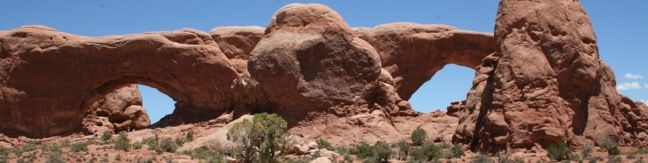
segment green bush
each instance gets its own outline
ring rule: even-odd
[[[195,159],[196,159],[210,163],[219,163],[223,162],[223,158],[221,153],[216,149],[208,147],[203,147],[192,149],[194,150],[189,151],[185,151],[184,153],[190,156]]]
[[[104,131],[101,137],[101,140],[105,142],[107,142],[112,139],[113,133],[110,131]]]
[[[41,144],[40,143],[39,141],[28,141],[27,144],[24,145],[21,150],[23,152],[30,152],[36,149],[37,149],[37,144]]]
[[[411,136],[412,142],[413,144],[419,146],[425,143],[427,138],[427,134],[426,131],[420,128],[417,128],[416,130],[412,132]]]
[[[356,145],[354,149],[352,149],[351,153],[369,162],[379,162],[383,163],[388,162],[388,161],[390,157],[393,153],[386,142],[381,141],[377,141],[374,145],[370,145],[364,142],[363,142],[358,145]]]
[[[114,145],[115,149],[120,150],[129,151],[130,149],[130,142],[126,134],[121,132],[115,141]]]
[[[88,150],[87,146],[88,146],[87,142],[78,142],[70,144],[71,151],[76,152],[86,151]]]
[[[451,149],[452,157],[454,158],[458,158],[464,155],[465,151],[461,145],[455,144],[451,147]]]
[[[158,148],[158,140],[157,136],[152,138],[147,138],[142,141],[142,143],[147,145],[148,146],[148,150],[157,150]]]
[[[192,131],[188,131],[185,137],[186,141],[189,142],[193,141],[194,139],[194,132]]]
[[[7,158],[8,154],[9,153],[7,149],[2,146],[0,146],[0,163],[6,163],[8,162]]]
[[[330,142],[327,141],[323,139],[319,139],[315,141],[317,142],[315,143],[317,143],[319,148],[322,149],[327,149],[332,150],[333,148],[333,147]]]
[[[251,121],[247,119],[234,124],[227,134],[227,139],[236,143],[237,143],[242,150],[242,157],[240,160],[243,162],[250,162],[253,160],[258,160],[261,162],[276,162],[276,158],[275,154],[280,151],[283,146],[284,141],[283,136],[287,128],[287,122],[277,115],[273,114],[262,113],[260,114],[256,114]]]
[[[58,152],[53,152],[48,156],[48,160],[47,158],[46,163],[64,163],[67,161],[65,161],[61,158],[61,154]]]
[[[141,149],[141,148],[143,145],[143,141],[138,141],[140,142],[136,142],[132,144],[132,149]]]
[[[401,140],[395,145],[398,147],[399,151],[399,160],[406,160],[407,156],[409,155],[410,149],[411,149],[410,144],[403,140]]]
[[[565,160],[569,159],[569,154],[571,150],[565,143],[561,142],[559,142],[559,143],[551,145],[547,148],[548,157],[549,157],[554,160],[559,161]]]
[[[425,143],[419,147],[415,148],[411,151],[411,155],[414,161],[430,161],[439,159],[442,155],[442,148],[432,143]]]
[[[621,154],[618,148],[618,144],[614,140],[607,138],[609,139],[605,139],[600,142],[599,141],[599,146],[607,151],[610,156],[617,155]]]
[[[173,153],[179,148],[179,144],[177,142],[170,138],[165,138],[161,140],[159,144],[159,149],[164,152],[168,152]]]

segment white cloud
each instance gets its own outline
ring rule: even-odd
[[[641,102],[645,104],[648,104],[648,100],[638,100]]]
[[[627,83],[622,83],[618,85],[617,86],[617,90],[626,90],[637,89],[641,89],[642,87],[640,83],[638,82],[625,82]]]
[[[644,77],[643,75],[628,73],[626,73],[625,76],[626,78],[631,79],[643,79]]]

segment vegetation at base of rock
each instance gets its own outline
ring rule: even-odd
[[[112,139],[112,137],[113,133],[110,131],[104,131],[101,137],[101,140],[105,142],[106,142]]]
[[[406,160],[406,159],[409,154],[411,148],[410,144],[403,140],[401,140],[395,145],[397,146],[399,150],[399,154],[398,159],[401,160]]]
[[[373,145],[371,145],[365,142],[360,143],[360,144],[355,146],[351,151],[351,153],[368,162],[379,162],[383,163],[388,162],[389,159],[393,153],[389,146],[386,142],[382,141],[378,141]]]
[[[457,144],[453,144],[453,147],[452,145],[450,152],[451,150],[452,156],[450,157],[454,158],[458,158],[464,155],[465,151],[463,147],[461,145]]]
[[[569,154],[571,151],[571,149],[565,143],[561,142],[554,144],[548,146],[547,151],[548,157],[556,161],[560,161],[569,159]]]
[[[333,149],[333,147],[330,142],[329,142],[326,140],[322,139],[318,139],[317,141],[316,139],[316,144],[318,144],[318,148],[323,149]]]
[[[196,159],[210,163],[218,163],[223,162],[223,157],[221,152],[217,149],[203,146],[203,147],[193,149],[193,150],[182,152],[185,154],[190,156],[195,159]]]
[[[598,144],[599,144],[599,146],[607,151],[609,155],[619,155],[620,153],[620,152],[618,148],[618,143],[615,143],[617,142],[613,140],[608,138],[608,139],[601,140]]]
[[[158,148],[163,152],[170,152],[172,153],[176,151],[180,146],[181,141],[174,141],[173,139],[169,138],[163,138],[159,143],[159,144]]]
[[[419,147],[415,147],[415,148],[411,150],[410,155],[411,155],[413,160],[416,161],[430,161],[439,159],[442,155],[442,148],[432,143],[424,143]]]
[[[70,144],[70,147],[71,151],[76,152],[86,151],[88,150],[87,145],[88,147],[88,143],[86,142],[78,142]]]
[[[283,136],[287,128],[287,122],[277,115],[275,114],[261,113],[253,116],[252,120],[245,120],[234,124],[227,134],[227,139],[236,143],[237,143],[242,152],[241,152],[239,160],[245,163],[252,162],[253,159],[262,162],[277,162],[276,157],[276,153],[282,149],[284,141]]]
[[[129,151],[131,147],[130,142],[126,134],[121,132],[115,141],[114,145],[115,149],[120,150]]]
[[[412,143],[415,145],[419,146],[425,143],[427,138],[427,134],[426,131],[420,128],[417,128],[417,129],[413,131],[411,135]]]
[[[61,154],[58,152],[51,152],[46,161],[46,163],[66,163],[66,161],[65,161],[61,158]]]
[[[194,132],[192,131],[188,131],[185,136],[186,141],[189,142],[193,141],[194,139]]]

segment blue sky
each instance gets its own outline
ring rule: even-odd
[[[40,24],[62,31],[81,35],[94,36],[137,33],[153,31],[164,31],[191,28],[207,31],[217,26],[248,25],[266,26],[275,11],[286,4],[297,2],[312,2],[326,4],[338,11],[352,27],[370,27],[385,23],[403,21],[430,24],[447,24],[463,29],[487,32],[493,32],[498,0],[419,0],[415,1],[371,0],[339,1],[341,0],[312,1],[259,0],[221,1],[202,0],[198,1],[174,0],[163,1],[151,0],[130,1],[126,0],[102,1],[98,0],[12,0],[4,1],[0,7],[0,30],[9,30],[23,25]],[[648,44],[648,7],[648,1],[641,0],[608,1],[585,0],[583,4],[590,15],[597,33],[601,56],[615,71],[620,91],[636,100],[648,100],[648,54],[645,49]],[[468,68],[452,65],[448,65],[413,95],[411,102],[418,111],[428,112],[439,108],[444,109],[452,101],[464,99],[475,72]],[[174,101],[153,88],[140,86],[144,99],[144,105],[154,122],[163,116],[172,112]]]

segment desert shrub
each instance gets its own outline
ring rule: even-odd
[[[192,157],[192,158],[196,159],[210,163],[218,163],[223,162],[223,158],[221,153],[216,149],[210,147],[206,147],[204,146],[202,147],[193,149],[193,150],[183,152],[183,153]]]
[[[374,147],[375,161],[386,163],[386,161],[387,163],[390,157],[393,153],[393,151],[392,151],[387,143],[382,141],[379,141],[375,143],[373,149]]]
[[[189,142],[193,141],[194,139],[194,132],[192,131],[188,131],[185,136],[186,141]]]
[[[8,162],[7,158],[9,151],[8,153],[8,149],[7,149],[2,146],[0,146],[0,163],[6,163]]]
[[[70,147],[71,151],[76,152],[86,151],[88,150],[87,146],[88,146],[87,142],[78,142],[70,144]]]
[[[10,150],[2,146],[0,146],[0,157],[3,156],[4,156],[8,155],[9,151]]]
[[[415,145],[419,146],[425,143],[427,138],[427,134],[426,131],[420,128],[417,128],[417,129],[413,131],[411,135],[412,143]]]
[[[329,142],[326,140],[322,139],[318,139],[317,141],[316,139],[316,143],[317,143],[319,148],[322,149],[333,149],[333,147],[330,142]]]
[[[148,146],[148,150],[153,150],[157,151],[158,149],[158,138],[156,135],[155,137],[149,138],[144,139],[142,142],[142,143],[147,145]]]
[[[416,161],[430,161],[439,159],[442,155],[442,148],[432,143],[425,143],[419,147],[413,149],[411,152],[412,159]]]
[[[410,149],[411,149],[410,144],[403,140],[401,140],[395,145],[398,147],[399,151],[399,160],[406,160],[407,156],[409,155]]]
[[[61,158],[61,154],[58,152],[51,152],[46,161],[46,163],[64,163],[67,161],[65,161]]]
[[[390,157],[393,153],[386,142],[381,141],[377,141],[374,145],[371,145],[365,142],[363,142],[355,146],[351,151],[351,153],[363,159],[368,162],[379,162],[383,163],[388,162],[388,161]]]
[[[110,131],[104,131],[101,137],[101,140],[105,142],[107,142],[112,139],[113,133]]]
[[[172,153],[176,151],[179,147],[179,144],[177,142],[170,138],[163,138],[159,143],[159,149],[164,152],[168,152]]]
[[[610,155],[616,155],[620,154],[620,152],[618,148],[618,144],[614,140],[607,138],[609,139],[605,139],[598,143],[601,148],[605,149],[608,153]]]
[[[126,134],[121,132],[115,141],[114,145],[115,149],[120,150],[129,151],[130,149],[130,142]]]
[[[141,149],[143,145],[143,141],[139,141],[132,144],[132,149]]]
[[[261,162],[276,162],[275,156],[276,152],[281,150],[284,142],[283,135],[287,128],[287,122],[277,115],[273,114],[262,113],[254,115],[253,120],[245,120],[234,124],[227,134],[227,139],[236,142],[243,151],[241,161],[246,162],[250,162],[253,160],[258,160]]]
[[[474,163],[494,163],[494,162],[487,154],[481,153],[480,154],[473,157],[471,162]]]
[[[28,141],[27,144],[26,144],[21,148],[21,152],[30,152],[36,149],[37,149],[37,144],[41,144],[40,143],[39,141]]]
[[[582,159],[586,159],[590,157],[593,150],[593,146],[590,144],[585,144],[583,147],[583,148],[581,152]]]
[[[569,159],[569,154],[571,150],[565,143],[561,142],[548,146],[547,151],[548,157],[554,160],[559,161],[565,160]]]
[[[458,158],[464,155],[465,151],[461,145],[457,144],[453,144],[450,150],[452,154],[452,158]]]

